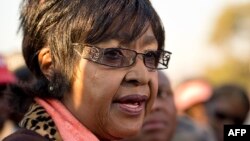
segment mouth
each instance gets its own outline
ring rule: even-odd
[[[163,130],[167,128],[168,124],[166,121],[157,119],[153,119],[151,120],[145,121],[142,127],[142,130],[146,132],[150,132],[159,131]]]
[[[118,104],[119,109],[124,113],[131,116],[135,116],[140,115],[143,111],[145,107],[145,104],[148,98],[149,97],[145,95],[133,94],[134,95],[130,95],[119,98],[114,101],[113,102],[113,103]]]

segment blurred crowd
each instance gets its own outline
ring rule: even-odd
[[[22,119],[23,115],[22,111],[21,106],[17,105],[18,106],[13,106],[16,104],[11,104],[25,99],[22,99],[23,91],[22,87],[26,85],[30,85],[33,81],[33,77],[31,73],[25,65],[22,58],[21,54],[14,54],[11,58],[7,58],[1,55],[0,56],[0,140],[17,130],[19,128],[18,125],[19,121]],[[17,93],[19,97],[14,96],[15,93]]]
[[[146,118],[139,134],[138,135],[124,140],[125,141],[181,141],[185,140],[200,141],[223,141],[223,126],[226,124],[244,124],[248,115],[249,107],[248,91],[236,84],[230,83],[214,87],[208,80],[201,78],[193,78],[184,81],[175,87],[172,87],[169,78],[163,71],[159,71],[158,75],[159,85],[158,93],[150,114]],[[22,95],[22,90],[18,87],[31,84],[35,81],[32,75],[24,64],[15,65],[19,67],[9,67],[7,62],[12,62],[0,55],[0,140],[18,129],[18,123],[22,117],[22,113],[14,113],[18,107],[13,107],[11,103],[15,102],[17,99],[12,98],[12,93],[19,93]],[[22,109],[18,109],[18,111],[22,111]]]

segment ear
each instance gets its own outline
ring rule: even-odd
[[[49,81],[52,76],[53,69],[52,64],[51,52],[49,47],[45,47],[41,49],[38,55],[38,60],[40,68],[40,69],[44,75]]]

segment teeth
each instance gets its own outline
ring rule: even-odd
[[[132,104],[134,105],[139,105],[139,103],[137,102],[135,103]]]
[[[139,115],[143,112],[144,106],[143,107],[143,102],[137,101],[126,101],[128,102],[118,103],[118,105],[120,110],[127,114],[132,115]]]
[[[138,102],[135,103],[125,104],[124,105],[130,108],[138,108],[140,105],[140,103]]]

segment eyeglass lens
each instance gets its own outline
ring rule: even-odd
[[[103,56],[100,57],[102,65],[103,64],[104,64],[115,67],[125,67],[129,66],[134,62],[133,60],[136,55],[136,53],[132,51],[128,50],[124,50],[119,48],[110,48],[103,50]]]

